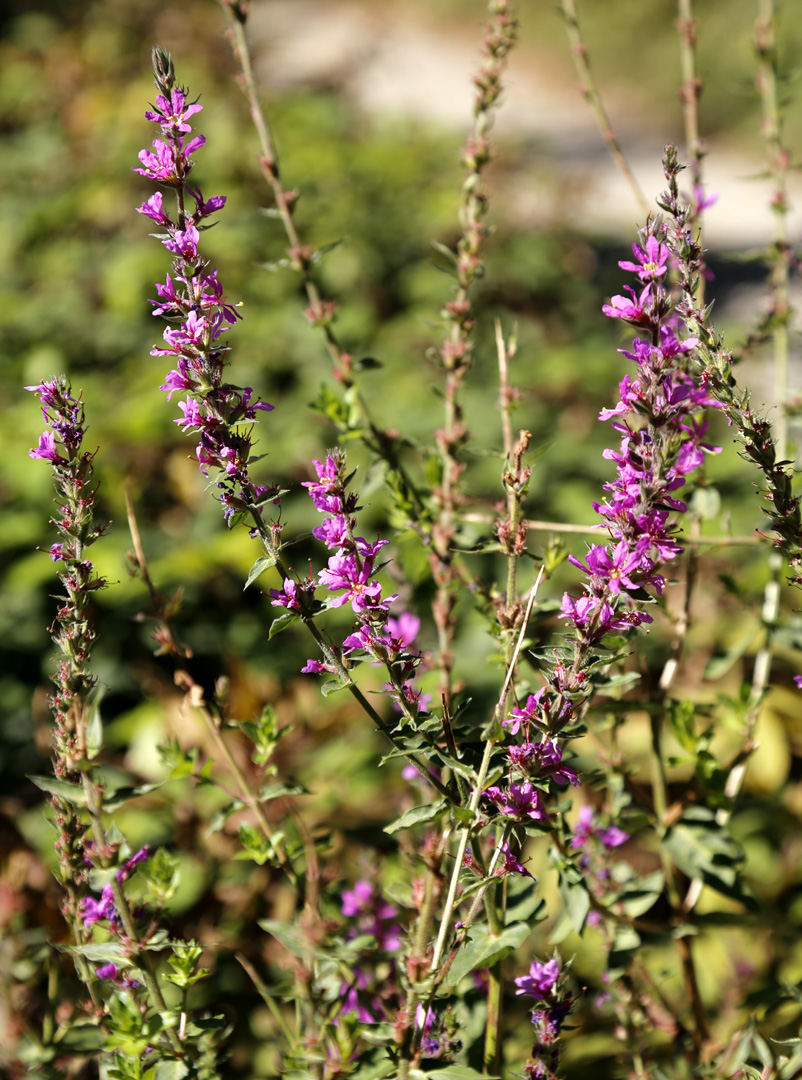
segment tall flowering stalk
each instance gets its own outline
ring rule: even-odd
[[[462,163],[468,174],[464,182],[460,218],[461,233],[455,253],[446,251],[454,263],[457,282],[453,298],[443,306],[447,330],[437,354],[445,373],[443,427],[435,433],[441,464],[440,482],[433,492],[435,519],[430,531],[430,564],[438,591],[432,608],[438,635],[439,692],[449,705],[453,694],[453,640],[455,629],[454,609],[461,576],[455,563],[454,542],[457,529],[457,515],[463,501],[459,481],[465,467],[460,454],[470,437],[462,418],[461,388],[472,366],[476,320],[471,291],[483,272],[482,253],[489,231],[486,221],[489,200],[483,173],[494,157],[489,135],[502,92],[502,77],[509,53],[516,41],[517,25],[509,0],[490,0],[490,16],[482,43],[483,63],[475,79],[474,128],[462,150]]]
[[[56,691],[50,699],[54,718],[54,781],[41,776],[33,780],[50,795],[55,814],[60,875],[65,891],[63,911],[74,932],[70,951],[91,998],[95,1015],[106,1026],[114,1076],[138,1080],[143,1069],[164,1061],[182,1062],[204,1062],[213,1070],[214,1051],[193,1046],[193,1036],[206,1036],[191,1026],[189,1044],[185,999],[177,1011],[167,1002],[149,950],[170,947],[172,972],[165,977],[185,990],[207,973],[196,968],[202,951],[195,943],[170,942],[155,918],[145,924],[127,896],[124,884],[152,856],[148,845],[132,854],[119,829],[108,827],[104,788],[92,765],[102,747],[103,731],[96,696],[97,681],[88,664],[95,633],[87,608],[92,594],[105,586],[85,552],[106,530],[94,521],[93,453],[83,450],[85,431],[84,406],[63,376],[27,388],[39,397],[47,427],[29,456],[51,463],[59,503],[59,517],[53,520],[61,538],[50,548],[50,558],[65,565],[60,577],[64,591],[55,624],[54,641],[62,653],[54,679]],[[169,858],[163,853],[146,872],[152,892],[167,896],[166,879],[174,874]],[[103,927],[103,941],[95,939],[95,927]]]
[[[288,619],[272,627],[271,635],[297,617],[303,621],[322,653],[321,668],[336,673],[340,685],[347,688],[379,730],[399,747],[399,741],[351,678],[340,650],[330,645],[315,624],[314,590],[295,580],[281,557],[282,523],[276,519],[264,520],[264,508],[277,504],[282,492],[275,486],[258,485],[251,476],[252,433],[258,412],[271,412],[274,406],[253,397],[252,387],[240,387],[224,379],[228,348],[222,336],[236,325],[240,315],[225,297],[215,269],[211,271],[199,248],[204,219],[224,207],[224,195],[205,200],[198,186],[190,189],[187,180],[194,166],[192,155],[205,144],[205,136],[192,134],[188,119],[202,109],[198,104],[187,104],[186,90],[177,85],[173,61],[161,48],[153,51],[154,80],[159,91],[154,108],[145,117],[160,128],[162,137],[138,155],[142,166],[133,170],[176,193],[175,219],[164,208],[162,191],[157,191],[137,209],[165,230],[155,235],[175,258],[165,283],[156,285],[159,300],[153,300],[154,313],[170,323],[163,332],[164,346],[153,347],[151,355],[174,357],[177,366],[168,372],[160,389],[166,391],[168,402],[176,392],[187,396],[178,404],[183,416],[174,421],[186,432],[198,437],[196,455],[201,471],[212,478],[229,527],[244,522],[263,546],[264,554],[255,564],[247,583],[274,565],[283,579],[281,606],[288,608]],[[350,593],[369,599],[374,559],[384,540],[370,554],[352,546],[328,572],[350,582]],[[187,192],[196,204],[192,214],[185,209]],[[430,781],[446,795],[447,791],[435,777]],[[331,460],[325,468],[341,468]],[[321,482],[335,479],[321,474]],[[422,764],[418,770],[429,775]]]
[[[634,377],[627,373],[619,384],[619,402],[599,414],[620,436],[618,448],[605,450],[604,456],[616,464],[616,478],[606,484],[607,498],[593,504],[600,518],[599,529],[607,533],[607,542],[590,545],[584,559],[568,557],[586,575],[583,589],[579,594],[565,593],[560,612],[573,628],[572,662],[555,664],[545,687],[530,698],[521,716],[554,737],[576,719],[576,705],[592,691],[589,679],[594,655],[606,637],[653,621],[642,605],[662,594],[665,584],[660,565],[675,559],[682,550],[671,515],[688,509],[677,494],[707,454],[721,451],[705,441],[706,422],[699,419],[701,411],[713,402],[706,388],[687,373],[688,357],[699,344],[678,319],[666,279],[669,263],[661,221],[649,219],[640,233],[640,242],[633,245],[634,259],[618,264],[635,275],[638,283],[603,307],[604,313],[640,331],[629,349],[619,350],[635,364]]]
[[[50,547],[50,558],[64,567],[60,579],[65,592],[56,618],[54,640],[63,655],[54,678],[57,689],[51,700],[54,718],[55,775],[62,777],[74,772],[76,765],[96,753],[92,705],[90,699],[97,680],[91,673],[89,661],[95,634],[87,608],[92,594],[105,586],[105,581],[97,575],[85,552],[106,530],[94,521],[93,453],[81,449],[85,433],[85,415],[82,400],[72,395],[71,386],[63,376],[26,388],[38,396],[47,429],[39,438],[38,446],[30,451],[30,457],[51,463],[59,507],[59,517],[52,519],[60,539]]]
[[[731,369],[732,354],[710,320],[710,309],[699,305],[696,294],[697,280],[703,266],[703,254],[698,237],[687,227],[691,209],[679,194],[678,177],[683,169],[674,147],[668,146],[663,166],[669,187],[658,202],[669,216],[664,241],[677,266],[682,297],[675,309],[699,342],[689,357],[690,370],[706,387],[734,428],[742,456],[757,466],[763,476],[764,487],[760,491],[769,527],[776,535],[771,539],[774,547],[791,569],[790,584],[802,588],[802,522],[799,498],[793,494],[793,475],[788,462],[779,455],[769,421],[755,414],[751,407],[749,391],[739,387]]]
[[[53,640],[61,654],[53,679],[56,689],[50,700],[53,717],[53,767],[57,783],[54,790],[44,777],[38,782],[49,794],[58,835],[55,846],[59,859],[59,873],[64,892],[62,911],[73,931],[74,944],[82,945],[88,938],[81,916],[82,898],[87,889],[89,868],[84,857],[84,827],[76,808],[84,800],[80,767],[98,752],[98,714],[91,701],[96,682],[89,665],[95,634],[88,608],[92,594],[105,586],[85,552],[106,530],[94,522],[93,454],[82,449],[85,430],[84,406],[80,398],[73,397],[70,383],[62,376],[26,388],[38,397],[47,427],[29,457],[50,462],[59,506],[58,517],[52,519],[60,538],[50,548],[50,558],[63,567],[59,578],[64,590],[53,628]],[[76,968],[91,997],[95,1010],[103,1010],[92,970],[83,956],[76,954]]]
[[[153,141],[153,151],[143,150],[139,155],[141,166],[134,171],[176,192],[175,218],[165,209],[162,191],[157,191],[137,210],[160,226],[159,239],[173,256],[172,275],[168,273],[164,284],[157,284],[158,300],[151,301],[156,315],[168,320],[163,346],[153,347],[151,355],[171,357],[177,366],[167,373],[162,389],[170,400],[175,392],[187,396],[178,404],[183,416],[174,421],[185,431],[198,434],[196,454],[202,472],[215,469],[215,481],[226,520],[231,521],[237,514],[260,516],[264,503],[276,497],[276,492],[251,481],[251,427],[260,412],[270,412],[274,406],[253,397],[252,387],[243,388],[224,381],[227,346],[221,339],[241,317],[226,300],[215,269],[211,269],[199,250],[205,220],[225,206],[225,195],[204,199],[200,188],[187,185],[194,163],[192,155],[206,143],[202,134],[189,139],[192,129],[188,119],[203,109],[198,103],[187,104],[186,91],[177,85],[171,59],[158,49],[154,49],[154,69],[158,94],[154,109],[145,113],[147,119],[160,128],[162,138]],[[191,211],[187,209],[187,194],[195,204]]]

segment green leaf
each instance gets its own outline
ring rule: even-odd
[[[751,910],[757,910],[757,904],[753,896],[747,892],[739,876],[740,865],[743,860],[743,853],[740,847],[723,826],[717,822],[713,813],[703,807],[695,807],[685,811],[679,821],[667,830],[661,842],[662,847],[676,864],[688,877],[700,879],[707,885],[722,894],[740,902]]]
[[[441,254],[445,256],[450,262],[456,265],[457,260],[457,256],[455,252],[444,244],[436,240],[431,240],[431,246]]]
[[[69,783],[55,778],[30,775],[26,777],[42,790],[56,796],[72,805],[87,806],[87,798],[83,786]]]
[[[104,1031],[94,1023],[78,1021],[71,1022],[70,1027],[59,1028],[54,1037],[53,1043],[58,1046],[61,1052],[78,1053],[95,1053],[102,1047],[105,1037]]]
[[[318,265],[324,256],[338,247],[345,242],[344,237],[323,245],[315,251],[311,257],[310,262],[314,265]]]
[[[504,958],[521,945],[529,936],[530,926],[525,923],[519,923],[507,928],[497,936],[490,933],[485,926],[481,925],[470,928],[470,939],[462,947],[448,972],[447,981],[452,987],[456,986],[463,977],[471,971],[479,968],[490,967]]]
[[[689,701],[672,701],[669,705],[669,718],[671,729],[680,746],[689,753],[695,753],[697,741],[694,725],[694,703]]]
[[[350,684],[337,678],[333,678],[326,681],[321,685],[320,689],[321,693],[324,697],[328,697],[330,694],[335,693],[344,689]]]
[[[640,887],[629,889],[618,896],[616,902],[621,905],[626,915],[632,918],[637,918],[646,913],[656,902],[662,893],[664,885],[663,873],[659,871],[649,875],[649,882],[645,879],[638,883]],[[652,884],[654,878],[660,879]]]
[[[633,953],[640,947],[641,941],[639,934],[632,927],[618,926],[615,931],[615,935],[608,959],[608,968],[622,968],[628,966]]]
[[[242,824],[239,828],[239,840],[245,850],[236,856],[238,858],[251,859],[259,865],[263,865],[273,854],[271,845],[259,829],[249,824]]]
[[[140,797],[160,788],[165,781],[160,781],[141,785],[137,787],[122,787],[108,794],[103,796],[103,809],[107,811],[111,811],[115,810],[130,800]]]
[[[155,1065],[154,1076],[154,1080],[184,1080],[189,1074],[189,1068],[184,1062],[176,1060],[162,1060]]]
[[[105,694],[106,688],[102,683],[96,683],[90,692],[87,704],[89,708],[85,736],[87,756],[90,760],[96,758],[103,745],[103,724],[100,709],[101,700]]]
[[[745,630],[728,650],[723,655],[711,657],[705,668],[704,675],[705,680],[715,681],[723,677],[746,652],[754,640],[760,626],[755,620],[750,620]]]
[[[446,812],[448,805],[444,798],[436,802],[413,807],[389,825],[385,827],[383,831],[391,835],[409,828],[436,820]]]
[[[294,955],[303,956],[308,950],[308,943],[302,940],[298,929],[278,920],[265,919],[259,920],[258,925],[277,940],[285,948]]]
[[[298,620],[298,616],[291,612],[286,612],[278,617],[271,623],[268,640],[272,639],[276,635],[286,629],[291,625]]]
[[[121,944],[112,941],[101,943],[90,943],[78,945],[56,945],[59,951],[80,955],[94,962],[104,963],[113,962],[120,966],[130,966],[130,959],[125,956]]]
[[[718,489],[712,486],[696,487],[690,500],[689,509],[692,514],[704,520],[711,520],[719,515],[721,507],[721,497]]]
[[[275,784],[264,784],[257,795],[260,802],[266,802],[279,797],[286,796],[291,796],[309,793],[303,785],[297,784],[290,785],[277,783]]]
[[[257,559],[249,571],[243,590],[247,589],[262,573],[276,564],[276,558],[264,556]]]
[[[575,884],[568,881],[564,873],[560,873],[559,890],[572,926],[578,934],[582,933],[590,908],[590,898],[585,884]]]

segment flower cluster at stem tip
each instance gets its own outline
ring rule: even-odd
[[[419,618],[409,613],[390,616],[390,604],[398,598],[397,594],[383,597],[382,584],[375,578],[381,567],[375,559],[388,542],[379,538],[372,542],[355,534],[358,496],[348,488],[351,478],[346,472],[346,460],[341,450],[330,450],[324,462],[314,461],[318,479],[304,483],[316,509],[325,516],[323,523],[313,529],[313,535],[331,551],[327,566],[318,573],[317,578],[301,582],[285,580],[282,590],[270,589],[273,604],[291,609],[304,607],[318,584],[337,596],[330,597],[327,606],[337,608],[349,603],[356,618],[356,629],[344,639],[338,658],[348,664],[364,661],[385,667],[391,679],[384,690],[407,716],[426,708],[428,699],[413,682],[423,655],[412,648],[420,626]],[[331,662],[310,659],[301,671],[308,673],[338,672]]]
[[[49,548],[51,560],[64,564],[60,579],[64,589],[54,627],[54,641],[63,655],[53,679],[57,690],[50,700],[55,720],[56,776],[62,776],[85,755],[85,726],[87,721],[88,699],[96,681],[88,670],[88,660],[95,634],[86,609],[92,593],[105,586],[105,580],[97,575],[91,561],[86,558],[86,549],[105,532],[105,526],[95,525],[94,518],[93,453],[81,450],[85,434],[84,406],[81,399],[73,396],[70,384],[63,375],[26,388],[39,398],[47,428],[39,438],[37,447],[29,451],[29,457],[51,463],[59,504],[58,516],[52,520],[61,538]]]
[[[207,476],[210,468],[217,470],[216,484],[227,521],[237,514],[260,514],[265,503],[275,499],[277,491],[254,483],[250,476],[252,427],[259,413],[273,410],[272,404],[253,398],[253,389],[224,381],[227,347],[221,339],[242,317],[226,299],[216,271],[200,254],[200,235],[211,226],[203,223],[226,204],[225,195],[205,199],[199,187],[189,187],[187,181],[194,164],[192,155],[206,144],[204,135],[189,137],[193,129],[187,120],[202,110],[198,103],[187,104],[186,90],[176,85],[172,59],[154,48],[154,72],[158,93],[153,109],[145,112],[146,119],[160,127],[162,138],[153,141],[153,151],[142,150],[138,156],[142,167],[133,170],[176,194],[175,220],[165,208],[162,191],[157,191],[136,210],[156,223],[162,231],[154,234],[173,256],[172,273],[167,273],[165,284],[157,283],[153,315],[162,317],[169,323],[163,334],[163,345],[152,348],[151,355],[171,357],[177,366],[168,372],[160,389],[167,392],[168,402],[175,392],[187,395],[178,405],[183,415],[175,421],[185,433],[198,433],[196,455],[201,469]],[[191,212],[185,204],[187,193],[195,204]]]
[[[688,509],[676,494],[708,453],[717,454],[721,449],[704,441],[707,427],[703,409],[716,403],[704,386],[689,375],[683,361],[699,342],[694,336],[685,336],[665,280],[669,264],[668,248],[661,241],[662,223],[650,219],[641,231],[641,243],[632,245],[635,258],[618,264],[637,275],[642,291],[614,297],[602,311],[637,328],[644,336],[635,338],[631,348],[618,350],[637,365],[634,378],[627,374],[619,384],[619,403],[600,412],[600,421],[610,421],[620,436],[619,448],[606,450],[603,455],[616,464],[616,478],[606,484],[607,499],[593,504],[609,541],[590,545],[583,561],[571,554],[570,561],[586,575],[581,595],[563,594],[560,616],[572,624],[573,664],[555,657],[545,684],[502,722],[508,737],[523,739],[505,748],[511,764],[507,786],[494,785],[484,792],[502,814],[519,821],[547,819],[538,788],[545,791],[548,779],[562,785],[579,783],[577,773],[562,760],[562,751],[555,740],[576,719],[576,703],[588,695],[591,655],[608,635],[625,632],[653,621],[642,606],[663,593],[665,582],[659,566],[676,558],[682,550],[671,515]],[[541,741],[533,742],[530,733],[539,730]]]

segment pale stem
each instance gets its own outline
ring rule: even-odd
[[[439,965],[450,928],[450,922],[455,903],[458,884],[470,833],[470,826],[465,826],[461,831],[458,848],[444,909],[431,963],[430,970],[435,970]],[[530,591],[525,614],[521,629],[503,687],[494,714],[495,722],[503,710],[518,655],[522,646],[528,622],[537,593],[544,574],[544,567],[541,566],[536,580]],[[469,808],[475,817],[484,788],[495,743],[492,738],[488,737]]]
[[[561,0],[563,14],[566,21],[569,40],[578,78],[581,93],[592,109],[602,137],[614,162],[629,186],[637,202],[644,217],[650,212],[650,204],[634,174],[613,130],[591,69],[587,46],[582,37],[574,0]]]

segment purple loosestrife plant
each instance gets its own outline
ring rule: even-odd
[[[84,450],[85,414],[82,399],[74,397],[68,380],[63,375],[25,388],[37,395],[47,427],[29,456],[51,464],[59,515],[52,519],[60,539],[50,547],[50,558],[61,566],[60,580],[63,589],[53,630],[53,640],[61,654],[53,679],[56,688],[50,699],[53,718],[53,763],[55,784],[48,778],[35,778],[35,782],[48,793],[58,834],[55,846],[59,859],[59,874],[64,893],[61,909],[72,929],[75,946],[86,942],[86,923],[81,919],[90,866],[85,857],[85,826],[77,809],[85,802],[85,785],[81,769],[98,751],[100,743],[99,713],[94,702],[96,680],[88,666],[95,633],[89,609],[92,594],[106,585],[85,553],[106,529],[94,521],[93,453]],[[91,967],[78,952],[75,966],[90,994],[95,1010],[102,1010],[100,998],[93,985]]]
[[[162,191],[155,192],[137,211],[155,222],[162,231],[155,235],[175,258],[164,284],[156,284],[158,299],[153,301],[154,313],[169,322],[163,334],[164,345],[152,348],[151,355],[171,357],[176,366],[166,374],[162,389],[170,400],[175,392],[187,396],[178,404],[183,415],[174,421],[186,432],[197,436],[196,454],[201,471],[208,475],[211,468],[225,518],[229,523],[262,513],[263,504],[277,498],[277,491],[255,483],[250,476],[252,442],[251,433],[259,413],[271,411],[273,406],[253,396],[252,387],[240,387],[224,380],[228,347],[222,338],[235,326],[241,315],[226,300],[215,269],[210,269],[200,250],[201,232],[208,228],[207,219],[225,206],[225,195],[205,199],[199,187],[190,187],[187,182],[194,165],[192,155],[206,144],[202,134],[189,139],[192,129],[188,119],[202,110],[200,104],[186,104],[186,90],[176,84],[172,60],[159,50],[153,50],[158,93],[154,108],[145,112],[146,119],[160,128],[162,138],[154,140],[154,152],[143,150],[139,155],[142,166],[133,171],[174,191],[177,200],[174,218],[164,209]],[[187,207],[188,195],[194,204],[191,210]]]
[[[223,208],[223,196],[207,199],[187,182],[202,141],[188,123],[200,110],[177,85],[169,57],[154,52],[158,97],[146,118],[162,130],[153,150],[140,153],[140,174],[175,192],[176,211],[166,212],[160,190],[138,209],[161,229],[157,236],[174,259],[165,283],[159,284],[153,312],[169,323],[154,354],[174,359],[161,390],[180,395],[178,424],[197,439],[198,465],[213,480],[229,526],[243,520],[266,550],[247,580],[275,565],[282,581],[268,593],[277,614],[270,637],[296,620],[307,625],[321,651],[302,671],[333,676],[322,684],[324,694],[346,686],[394,744],[394,756],[414,757],[416,770],[442,798],[411,806],[385,832],[427,826],[423,842],[408,849],[426,868],[411,888],[411,918],[403,930],[375,884],[361,879],[338,900],[347,923],[343,940],[335,941],[321,912],[314,839],[303,837],[306,882],[315,894],[290,934],[274,920],[262,924],[294,954],[298,1011],[287,1068],[308,1067],[314,1077],[347,1075],[362,1054],[359,1039],[382,1048],[401,1080],[417,1074],[422,1060],[458,1052],[446,999],[467,973],[487,972],[484,1073],[501,1073],[504,1026],[502,1005],[510,984],[502,964],[528,937],[527,916],[508,918],[508,899],[530,901],[536,884],[520,855],[527,834],[551,834],[561,882],[588,894],[568,914],[581,932],[591,907],[612,926],[610,956],[627,952],[615,936],[628,915],[615,889],[595,887],[629,871],[611,859],[630,837],[615,823],[600,827],[586,806],[572,835],[564,821],[581,774],[566,745],[585,731],[584,721],[606,674],[666,591],[666,570],[682,553],[675,516],[685,512],[688,479],[717,448],[706,441],[705,408],[717,404],[705,378],[692,375],[703,342],[686,299],[678,298],[671,282],[681,258],[663,222],[649,218],[622,269],[635,277],[602,311],[636,330],[634,341],[622,353],[635,366],[619,383],[619,399],[599,417],[615,431],[618,444],[604,453],[616,470],[597,504],[599,538],[570,562],[584,575],[581,586],[564,594],[559,606],[568,637],[547,655],[524,644],[542,571],[525,607],[518,589],[518,562],[525,553],[526,526],[521,512],[531,473],[524,460],[532,436],[523,430],[514,444],[508,413],[514,397],[505,368],[514,351],[498,330],[507,512],[494,531],[507,563],[506,591],[479,584],[463,570],[457,549],[465,500],[460,487],[467,438],[460,395],[473,358],[475,315],[469,292],[480,272],[487,203],[481,173],[491,156],[487,135],[515,25],[506,0],[493,0],[475,106],[476,132],[463,151],[469,177],[465,186],[459,243],[453,259],[458,292],[446,306],[447,335],[437,355],[446,373],[444,429],[435,433],[440,471],[432,482],[428,513],[414,524],[429,556],[441,699],[432,708],[415,682],[424,657],[416,648],[417,617],[395,612],[380,579],[388,540],[358,535],[360,505],[341,450],[330,450],[305,486],[322,519],[313,534],[329,551],[325,568],[301,578],[280,560],[282,524],[263,520],[263,511],[281,492],[254,482],[251,434],[259,413],[272,407],[226,379],[227,336],[240,319],[200,250],[207,218]],[[491,716],[482,728],[468,702],[457,701],[453,672],[456,592],[467,582],[485,604],[503,648],[504,682]],[[515,979],[518,997],[532,998],[535,1044],[524,1074],[552,1078],[557,1066],[560,1031],[573,1004],[565,968],[555,957]],[[310,273],[314,253],[298,240],[292,220],[293,197],[282,188],[265,124],[263,165],[291,244],[288,254],[307,291],[309,320],[322,331],[351,404],[354,368],[331,331],[336,306],[319,295]],[[384,721],[356,687],[352,675],[362,662],[386,670],[383,692],[403,714],[396,727]],[[84,921],[116,930],[117,894],[102,892],[84,902]],[[349,613],[353,622],[335,642],[317,626],[317,617],[333,607]],[[525,647],[541,673],[543,686],[529,687],[518,668]],[[246,5],[227,0],[241,54]],[[670,830],[663,802],[648,813],[662,844]],[[366,424],[380,457],[393,458],[372,424]],[[253,73],[243,70],[254,113]],[[661,878],[675,908],[676,884]],[[39,449],[45,458],[56,451],[46,438]]]
[[[351,477],[346,474],[345,456],[341,451],[331,450],[324,462],[315,461],[318,480],[304,483],[317,510],[326,516],[323,524],[313,529],[313,535],[332,552],[327,565],[317,576],[318,585],[337,595],[328,597],[324,606],[338,608],[350,603],[357,625],[336,651],[349,668],[363,660],[386,668],[390,681],[384,689],[408,720],[414,721],[421,706],[421,693],[413,682],[422,655],[411,647],[420,621],[406,612],[390,617],[390,606],[398,595],[382,596],[382,586],[375,576],[382,567],[376,565],[376,558],[388,542],[378,538],[372,542],[355,534],[358,497],[349,487]],[[320,661],[309,660],[303,670],[311,674],[332,669]],[[272,603],[292,607],[277,590],[271,590]],[[307,588],[312,596],[314,588],[311,583]]]
[[[54,715],[55,765],[57,776],[62,776],[87,757],[88,728],[96,724],[90,701],[96,682],[89,669],[90,652],[95,636],[87,608],[92,594],[105,586],[105,581],[95,573],[92,562],[85,557],[85,551],[105,532],[105,527],[96,525],[94,519],[93,454],[82,449],[85,432],[84,406],[81,400],[72,396],[70,385],[63,376],[27,388],[39,398],[48,428],[40,437],[37,448],[30,450],[30,457],[51,463],[59,503],[59,517],[52,519],[60,539],[50,547],[50,558],[64,568],[59,578],[65,591],[57,617],[54,641],[64,656],[54,677],[57,689],[51,700]],[[89,746],[90,757],[96,752],[97,746]]]
[[[176,1068],[188,1076],[191,1063],[203,1060],[213,1068],[214,1050],[178,1038],[179,1021],[187,1031],[185,999],[177,1011],[166,999],[149,950],[168,948],[173,972],[163,977],[185,988],[207,973],[196,970],[201,949],[193,943],[170,942],[156,919],[145,926],[125,895],[124,883],[151,855],[148,844],[132,855],[119,829],[107,821],[112,806],[105,798],[105,786],[95,773],[94,762],[102,749],[103,731],[95,679],[88,666],[95,635],[88,608],[91,594],[105,586],[85,552],[106,530],[94,521],[93,453],[84,450],[85,426],[84,406],[63,376],[27,388],[38,396],[48,428],[29,455],[52,465],[60,516],[53,521],[61,538],[50,548],[50,558],[64,566],[60,578],[64,591],[56,617],[54,641],[62,653],[54,679],[56,691],[50,699],[54,718],[53,746],[55,779],[34,776],[34,782],[50,795],[58,837],[55,845],[65,897],[61,908],[73,931],[72,953],[77,971],[90,996],[95,1017],[102,1022],[106,1035],[106,1060],[113,1076],[140,1078],[143,1065]],[[104,941],[96,940],[95,928],[104,929]],[[192,1034],[207,1036],[197,1028]]]
[[[204,200],[199,188],[189,188],[186,181],[194,165],[191,155],[206,143],[202,135],[189,140],[188,116],[199,112],[199,106],[186,106],[186,90],[177,85],[172,58],[156,47],[153,51],[154,78],[158,92],[154,109],[146,111],[146,118],[160,127],[162,138],[154,141],[154,152],[143,150],[139,155],[142,166],[134,171],[176,192],[176,220],[164,211],[162,192],[158,192],[137,209],[166,230],[155,235],[175,257],[165,284],[156,286],[159,297],[153,309],[170,323],[163,333],[166,348],[154,347],[151,355],[175,357],[176,364],[160,387],[170,399],[175,392],[187,395],[178,405],[184,415],[175,421],[186,432],[199,435],[196,454],[202,473],[212,476],[229,527],[246,521],[252,537],[260,539],[266,553],[256,561],[246,584],[274,565],[283,579],[282,590],[271,590],[273,603],[288,610],[271,626],[271,637],[301,616],[324,657],[310,661],[306,670],[334,672],[340,686],[346,686],[381,732],[395,742],[391,731],[351,679],[341,650],[329,646],[313,622],[318,610],[312,581],[295,582],[280,557],[283,524],[277,520],[263,521],[264,506],[278,503],[282,491],[255,483],[250,474],[253,428],[259,412],[271,411],[274,406],[253,397],[253,390],[223,380],[228,347],[220,338],[237,323],[239,315],[225,299],[217,275],[199,253],[200,233],[209,227],[202,222],[225,204],[223,195]],[[323,527],[327,544],[338,549],[322,579],[328,589],[347,590],[330,605],[339,606],[350,600],[366,633],[368,624],[386,619],[388,601],[377,601],[380,586],[373,580],[375,559],[385,540],[369,546],[365,540],[336,536],[352,507],[335,512],[320,493],[321,507],[332,516]],[[322,492],[331,480],[325,470],[344,466],[327,461],[317,483]],[[403,683],[393,684],[391,692],[403,697]],[[195,203],[192,213],[185,208],[187,191]]]
[[[620,263],[646,282],[635,308],[618,296],[602,309],[607,316],[621,318],[648,336],[635,338],[631,350],[619,350],[636,365],[634,378],[628,375],[619,383],[619,403],[599,415],[620,434],[619,449],[605,451],[605,457],[615,462],[617,477],[604,486],[609,493],[606,501],[593,503],[609,541],[590,545],[584,561],[572,555],[568,559],[587,576],[582,594],[564,594],[560,614],[573,626],[570,648],[561,652],[547,674],[547,684],[527,698],[524,707],[515,706],[502,724],[508,738],[521,740],[506,744],[510,772],[506,783],[489,786],[484,793],[502,816],[543,822],[548,818],[538,786],[546,792],[550,778],[561,785],[580,783],[576,771],[564,761],[562,749],[554,740],[575,734],[582,704],[589,702],[593,689],[593,672],[604,659],[604,640],[653,622],[642,606],[662,594],[666,581],[658,569],[682,552],[670,514],[684,512],[687,505],[673,494],[686,486],[686,480],[707,454],[721,451],[704,441],[706,422],[699,416],[714,400],[686,371],[682,361],[698,344],[696,337],[681,337],[668,287],[663,284],[669,252],[658,238],[663,232],[661,222],[649,221],[642,231],[642,245],[633,245],[637,261]],[[530,742],[531,730],[541,733],[541,741]]]

